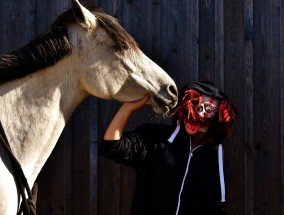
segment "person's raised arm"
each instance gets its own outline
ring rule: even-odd
[[[122,105],[114,117],[107,129],[104,135],[104,140],[119,140],[121,137],[125,126],[131,114],[135,111],[143,107],[149,99],[151,97],[147,94],[148,95],[145,95],[143,99],[132,102],[126,102],[122,104]]]

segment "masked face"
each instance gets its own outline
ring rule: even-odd
[[[197,133],[198,132],[207,132],[210,126],[210,123],[218,111],[218,109],[220,102],[219,100],[208,96],[202,95],[200,101],[198,102],[192,103],[194,114],[196,116],[195,118],[191,117],[187,118],[184,118],[184,122],[185,126],[187,132],[192,135]]]

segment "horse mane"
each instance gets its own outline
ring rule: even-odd
[[[23,77],[45,67],[53,65],[65,56],[71,53],[71,46],[68,40],[67,29],[54,29],[48,33],[40,36],[21,48],[8,54],[2,55],[0,58],[0,84],[9,81],[19,78]]]
[[[71,8],[59,15],[58,17],[51,26],[50,32],[39,36],[23,47],[10,53],[0,56],[0,84],[26,76],[46,67],[53,65],[65,56],[70,55],[72,51],[72,47],[69,41],[67,27],[69,25],[76,22],[76,21]],[[137,42],[122,28],[117,19],[103,12],[103,10],[97,7],[87,6],[93,13],[99,21],[102,26],[114,41],[116,50],[121,54],[129,48],[136,50],[138,49]]]

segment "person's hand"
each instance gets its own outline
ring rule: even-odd
[[[125,102],[120,108],[114,117],[107,129],[104,136],[104,140],[119,140],[122,136],[123,131],[126,123],[130,116],[132,112],[137,110],[141,108],[146,104],[150,97],[150,96],[151,95],[147,94],[141,99],[136,101],[130,102]]]
[[[142,99],[131,102],[127,102],[123,103],[122,107],[121,108],[125,110],[130,111],[132,112],[137,110],[143,107],[147,102],[150,98],[150,94],[146,94]]]

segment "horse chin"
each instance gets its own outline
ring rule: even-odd
[[[158,115],[163,116],[167,115],[168,111],[169,113],[169,108],[165,106],[164,107],[160,107],[153,105],[152,104],[152,108],[154,112]]]

